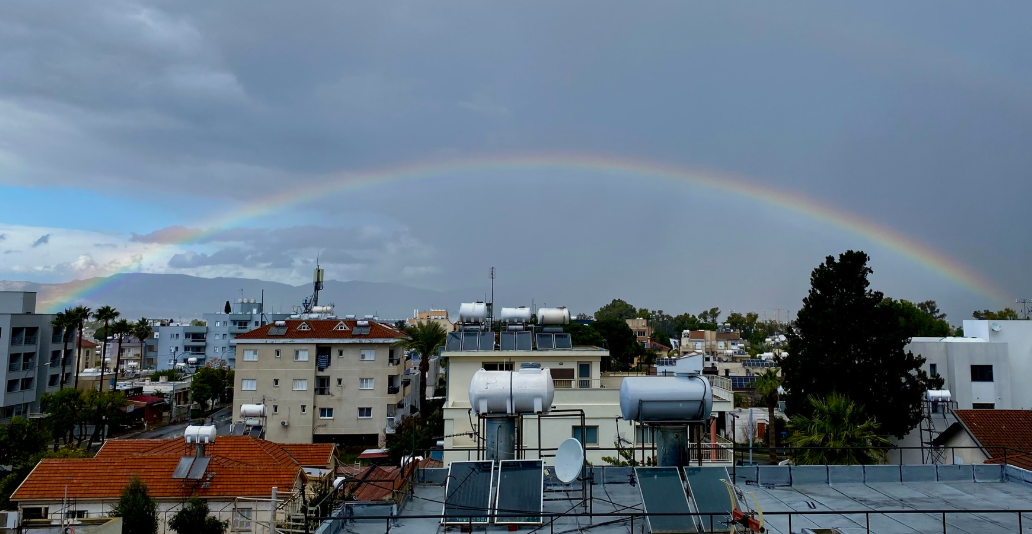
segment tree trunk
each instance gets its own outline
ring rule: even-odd
[[[84,326],[81,321],[78,325],[78,335],[76,345],[76,356],[75,375],[74,384],[76,389],[78,389],[79,369],[80,369],[81,361],[83,326]]]
[[[67,363],[68,340],[70,327],[67,327],[63,335],[63,348],[60,363],[60,375],[59,384],[60,382],[59,391],[63,390],[66,380],[66,376],[64,370]]]
[[[105,319],[104,330],[104,336],[102,346],[102,351],[100,365],[101,370],[99,386],[100,393],[103,393],[106,350],[108,338],[108,321]],[[90,438],[87,448],[91,447],[94,440],[94,437],[99,435],[100,430],[103,425],[103,416],[102,412],[98,410],[94,431]]]
[[[770,463],[774,465],[778,463],[778,459],[776,449],[775,412],[775,403],[768,401],[768,408],[769,414],[768,425],[768,439]]]
[[[422,415],[425,408],[426,398],[427,374],[429,370],[429,356],[421,356],[419,368],[420,374],[419,397],[419,411]]]
[[[114,378],[114,382],[112,390],[115,390],[117,386],[119,369],[120,369],[121,351],[123,339],[123,335],[120,334],[118,338],[118,342],[116,354],[116,364],[113,370]]]

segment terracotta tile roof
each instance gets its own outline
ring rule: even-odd
[[[370,320],[369,322],[370,330],[369,334],[353,335],[358,320],[319,319],[297,320],[285,320],[287,331],[282,335],[269,335],[269,330],[276,327],[274,323],[260,327],[254,330],[236,336],[237,340],[257,339],[266,340],[289,339],[401,339],[405,334],[391,325]],[[334,329],[342,322],[346,325],[346,329]],[[309,329],[299,329],[302,324],[306,324]]]
[[[335,453],[335,445],[331,444],[278,444],[302,466],[326,468],[332,464]]]
[[[215,443],[206,446],[205,455],[211,458],[204,480],[198,481],[175,479],[171,477],[181,457],[193,456],[195,449],[180,438],[166,439],[108,440],[93,459],[46,459],[41,461],[12,496],[12,500],[27,501],[61,499],[67,484],[69,497],[80,499],[98,499],[117,498],[133,475],[139,475],[155,498],[181,498],[195,492],[200,497],[267,496],[274,486],[286,492],[302,475],[302,463],[322,457],[324,464],[313,464],[328,467],[334,445],[292,445],[290,453],[281,445],[248,436],[219,436]]]
[[[705,339],[705,331],[690,331],[689,334],[689,339],[698,339],[700,340]]]
[[[147,395],[136,395],[127,397],[128,400],[133,401],[141,402],[147,404],[153,404],[165,402],[165,400],[163,397],[159,397]]]
[[[348,491],[353,493],[355,501],[378,501],[390,499],[395,491],[400,491],[404,485],[405,477],[399,467],[372,466],[367,468],[354,478],[358,481],[352,482],[348,485]],[[405,470],[405,475],[410,474],[415,465],[410,463]]]
[[[1003,449],[1007,448],[1006,457],[1007,463],[1027,469],[1032,469],[1032,411],[1020,410],[957,410],[953,412],[991,458],[987,463],[1003,463],[1005,456]],[[1025,455],[1018,451],[1025,451]]]
[[[79,339],[77,345],[78,347],[83,348],[95,348],[99,345],[87,339]]]

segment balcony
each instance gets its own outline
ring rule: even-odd
[[[397,417],[386,417],[385,434],[394,434],[396,430],[397,422]]]
[[[389,359],[387,363],[391,366],[395,366],[400,365],[401,362],[400,359],[395,358],[393,359]]]
[[[553,379],[553,385],[555,389],[619,389],[622,383],[624,376],[605,376],[599,379]]]
[[[315,395],[330,395],[330,389],[327,385],[326,387],[316,387],[314,391],[315,391]]]
[[[393,395],[394,394],[398,394],[400,391],[400,387],[398,386],[388,386],[387,390],[389,394]]]

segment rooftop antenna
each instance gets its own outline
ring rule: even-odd
[[[311,313],[314,306],[318,306],[319,291],[323,289],[324,283],[324,270],[320,268],[319,257],[317,254],[317,265],[313,275],[313,294],[303,301],[302,313]]]
[[[1026,299],[1016,299],[1015,303],[1022,305],[1022,314],[1026,320],[1028,320],[1032,311],[1032,299],[1024,298]]]
[[[493,329],[493,312],[494,290],[495,271],[495,267],[492,266],[490,269],[491,291],[491,298],[488,304],[488,319],[489,329]]]

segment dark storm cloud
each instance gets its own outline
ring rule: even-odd
[[[50,238],[52,234],[44,234],[34,241],[30,247],[35,248],[49,243]]]
[[[880,246],[857,235],[764,203],[634,176],[615,182],[550,168],[522,175],[481,173],[474,178],[435,177],[426,183],[398,184],[327,196],[283,216],[296,226],[277,230],[231,229],[207,235],[195,228],[248,202],[333,180],[334,173],[430,159],[544,151],[633,157],[748,177],[766,186],[875,221],[970,265],[1017,295],[1032,291],[1027,282],[1032,234],[1018,220],[1032,189],[1025,175],[1032,162],[1032,64],[1029,2],[1014,2],[994,11],[959,2],[933,2],[796,5],[758,3],[746,9],[699,3],[320,3],[307,5],[188,2],[63,3],[26,1],[6,3],[0,29],[0,157],[12,161],[0,183],[115,191],[145,203],[167,198],[181,208],[180,225],[130,237],[134,242],[175,245],[188,240],[207,247],[174,259],[181,267],[260,258],[269,266],[301,261],[303,252],[348,264],[391,260],[390,276],[423,273],[437,286],[465,286],[491,263],[508,264],[510,288],[609,300],[616,291],[642,294],[639,306],[693,310],[731,300],[757,307],[799,302],[809,270],[828,253]],[[891,287],[912,288],[918,301],[955,288],[937,277],[901,278],[896,268],[877,271]],[[408,232],[320,228],[358,211],[381,217]],[[688,237],[732,240],[742,248],[718,260],[685,243]],[[219,209],[199,210],[191,204],[199,196],[219,203]],[[641,273],[643,256],[663,257]],[[764,262],[743,260],[762,249]]]

